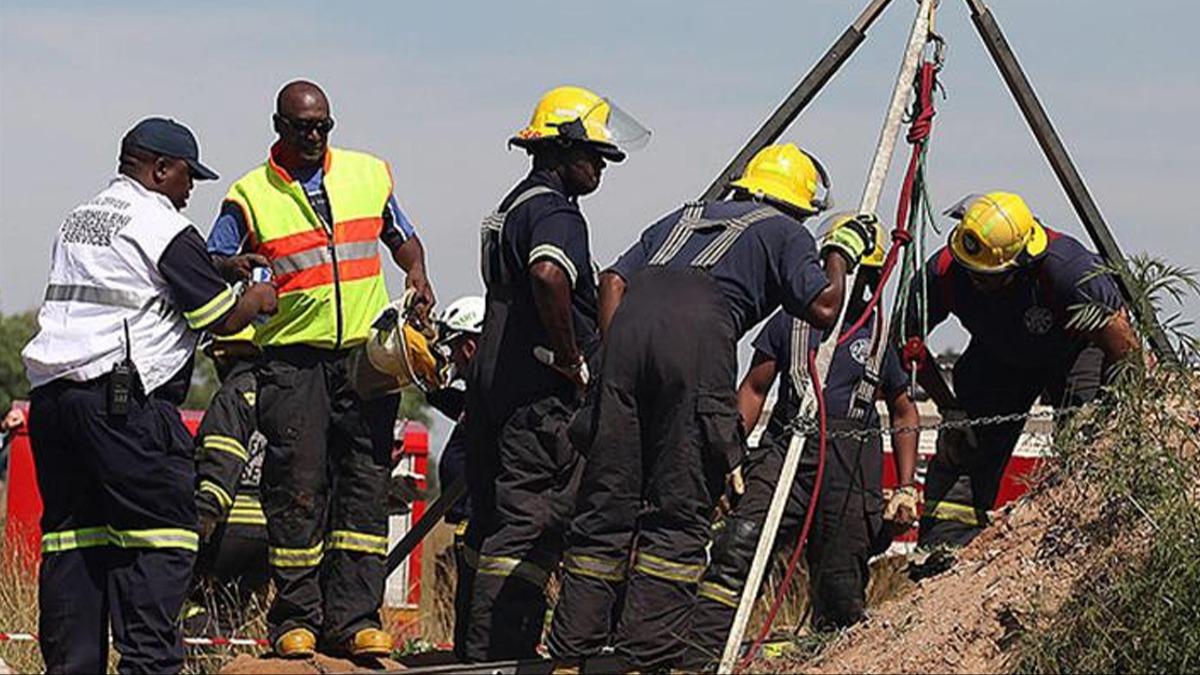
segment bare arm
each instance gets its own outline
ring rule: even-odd
[[[845,280],[847,265],[846,259],[839,253],[831,251],[824,256],[824,270],[829,283],[816,298],[811,301],[803,317],[808,323],[821,330],[825,330],[833,327],[837,321],[844,298]]]
[[[555,353],[555,364],[568,365],[578,363],[582,358],[576,343],[571,312],[571,284],[566,272],[556,263],[546,260],[541,260],[534,263],[530,269],[531,290],[538,314],[550,342],[549,347]]]
[[[776,376],[776,361],[762,352],[755,351],[750,368],[740,385],[738,391],[738,408],[742,423],[746,433],[750,433],[757,424],[767,396]]]
[[[269,283],[257,283],[251,285],[242,295],[233,309],[228,312],[223,318],[215,322],[205,329],[216,335],[232,335],[246,328],[258,314],[264,314],[273,315],[277,310],[277,293],[273,285]]]
[[[599,281],[598,318],[599,329],[602,335],[606,334],[616,310],[623,298],[627,284],[619,274],[611,271],[601,273]]]
[[[918,458],[919,433],[916,429],[919,425],[920,420],[918,408],[906,391],[901,390],[886,401],[889,412],[893,453],[898,485],[905,486],[914,484]]]
[[[1088,334],[1088,339],[1104,352],[1106,362],[1110,364],[1116,363],[1122,360],[1131,353],[1139,349],[1140,345],[1136,333],[1129,320],[1127,310],[1122,309],[1112,316],[1103,328]]]
[[[407,288],[413,289],[416,295],[414,301],[418,312],[427,317],[428,311],[432,308],[436,301],[433,290],[426,273],[424,246],[416,235],[405,240],[401,245],[390,249],[394,261],[406,274],[405,284]]]

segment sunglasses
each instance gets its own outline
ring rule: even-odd
[[[335,124],[333,118],[328,118],[317,120],[300,120],[277,114],[276,117],[287,127],[298,134],[305,135],[315,131],[322,135],[328,134],[333,128]]]

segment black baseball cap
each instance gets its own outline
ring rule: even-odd
[[[195,179],[202,180],[214,180],[219,177],[215,172],[200,163],[198,144],[194,135],[186,126],[167,118],[152,117],[141,120],[123,138],[122,145],[129,144],[160,155],[184,160],[188,164]]]

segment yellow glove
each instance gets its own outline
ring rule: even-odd
[[[918,508],[920,501],[920,494],[914,485],[907,485],[898,488],[887,495],[883,515],[883,519],[907,529],[917,521],[918,515]]]

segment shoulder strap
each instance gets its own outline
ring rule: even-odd
[[[509,213],[528,200],[540,195],[558,192],[547,186],[534,185],[519,193],[505,209],[498,209],[484,218],[481,225],[481,271],[484,282],[490,288],[507,286],[511,279],[503,263],[501,238],[503,227]]]

